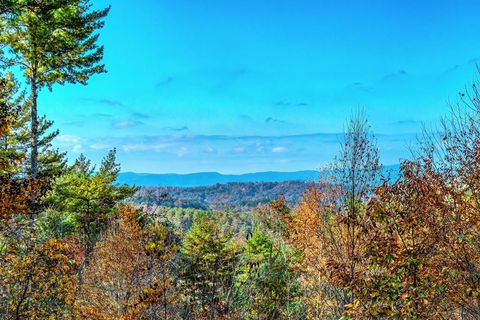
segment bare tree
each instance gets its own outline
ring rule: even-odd
[[[361,221],[360,217],[363,203],[372,192],[374,187],[379,183],[380,177],[381,167],[379,163],[379,155],[376,141],[364,112],[359,110],[348,120],[342,143],[342,147],[339,155],[335,160],[333,164],[333,174],[331,183],[335,184],[339,187],[340,193],[338,201],[340,201],[337,214],[341,216],[340,222],[344,225],[345,233],[342,240],[343,254],[343,266],[347,283],[353,284],[356,280],[357,268],[361,258],[360,242],[361,240]],[[350,290],[344,297],[346,305],[355,302],[354,290]]]

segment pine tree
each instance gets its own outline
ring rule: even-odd
[[[116,211],[116,207],[119,202],[133,195],[135,188],[121,185],[116,185],[116,180],[121,167],[116,161],[116,151],[112,149],[103,160],[98,171],[85,156],[81,155],[71,167],[67,171],[67,173],[58,178],[54,189],[49,195],[47,201],[50,207],[51,211],[61,213],[64,220],[69,220],[70,228],[80,232],[85,258],[87,259],[99,238],[101,232],[105,230],[109,220],[113,218]]]
[[[0,78],[0,219],[7,220],[13,215],[24,214],[29,214],[35,211],[40,204],[39,200],[43,197],[50,187],[53,179],[52,175],[43,174],[33,178],[22,175],[21,163],[26,155],[18,149],[15,143],[9,143],[13,135],[14,126],[18,119],[20,111],[19,103],[18,87],[11,74],[7,76]]]
[[[21,97],[18,92],[18,85],[16,80],[14,79],[13,74],[9,73],[0,79],[0,104],[1,102],[0,118],[1,124],[0,129],[0,161],[2,161],[2,167],[3,173],[6,173],[15,167],[16,174],[20,170],[18,165],[12,166],[14,160],[18,164],[23,156],[19,150],[14,146],[15,142],[12,138],[15,123],[18,121],[20,111],[18,106],[22,101]]]
[[[237,310],[244,319],[293,319],[300,318],[301,312],[299,275],[293,266],[298,263],[299,257],[294,251],[279,240],[275,240],[259,227],[255,226],[251,236],[246,242],[242,256],[242,263],[236,279],[237,299]]]
[[[41,89],[46,87],[51,90],[54,84],[75,83],[85,84],[93,74],[105,72],[104,65],[99,64],[103,57],[103,47],[97,44],[98,36],[95,32],[104,26],[102,20],[109,13],[109,8],[101,10],[92,10],[88,0],[26,0],[16,2],[12,5],[5,5],[0,20],[0,43],[7,46],[9,55],[13,57],[9,64],[20,66],[30,87],[31,129],[31,175],[36,175],[38,171],[38,148],[39,141],[38,94]]]
[[[25,102],[21,93],[16,93],[15,102],[17,109],[15,120],[11,124],[9,132],[4,135],[0,140],[0,148],[4,150],[9,150],[22,155],[21,166],[18,167],[22,175],[27,175],[30,167],[28,159],[31,151],[31,126],[30,124],[31,118],[29,105]],[[52,144],[53,140],[58,136],[59,130],[52,130],[53,123],[44,116],[39,118],[38,135],[38,173],[49,174],[53,176],[58,176],[66,169],[65,154],[54,148]]]
[[[0,79],[0,240],[1,245],[0,254],[0,313],[4,319],[43,319],[50,317],[57,319],[62,319],[67,316],[74,288],[73,284],[74,266],[71,262],[67,243],[53,239],[45,241],[36,237],[36,232],[35,220],[31,218],[32,213],[39,212],[43,197],[50,187],[54,177],[43,172],[35,177],[25,176],[22,172],[22,164],[24,160],[25,153],[18,147],[14,132],[14,126],[19,120],[21,109],[18,105],[19,97],[16,84],[11,75]]]
[[[196,218],[192,227],[185,236],[181,250],[179,283],[185,302],[184,316],[188,318],[203,319],[201,318],[212,319],[221,318],[230,313],[232,299],[234,274],[238,261],[238,247],[233,240],[232,233],[223,231],[216,219],[206,214],[202,214]]]

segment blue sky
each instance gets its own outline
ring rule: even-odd
[[[338,150],[339,140],[346,118],[359,107],[365,110],[377,136],[383,162],[389,165],[409,156],[407,146],[413,143],[423,123],[432,127],[447,110],[447,100],[453,100],[476,75],[475,64],[480,61],[480,1],[395,1],[223,0],[162,0],[116,1],[92,0],[94,6],[100,8],[112,3],[112,9],[99,39],[105,46],[105,63],[109,73],[92,77],[88,86],[74,85],[56,86],[52,93],[45,91],[40,95],[40,111],[53,120],[61,132],[55,144],[74,158],[83,153],[97,162],[111,147],[117,147],[123,171],[182,173],[204,171],[235,173],[272,170],[291,171],[318,168],[330,161]]]

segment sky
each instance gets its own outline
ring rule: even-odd
[[[263,171],[289,171],[318,169],[330,162],[339,150],[340,138],[347,118],[360,108],[366,113],[377,139],[383,164],[394,164],[410,156],[409,150],[423,126],[434,127],[453,101],[477,75],[476,64],[480,62],[480,1],[420,1],[398,0],[385,1],[269,0],[137,0],[91,0],[95,8],[112,7],[99,40],[105,47],[104,60],[108,73],[93,76],[87,86],[73,85],[55,86],[52,92],[41,91],[39,108],[61,132],[54,144],[74,159],[83,153],[97,163],[111,148],[116,147],[123,171],[162,173],[184,173],[210,171],[225,173],[239,173]]]

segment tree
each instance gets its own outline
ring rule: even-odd
[[[99,63],[103,57],[103,47],[97,44],[98,36],[95,32],[104,26],[102,20],[109,13],[109,8],[101,10],[92,10],[88,0],[65,0],[41,1],[26,0],[17,2],[13,7],[5,6],[12,10],[3,10],[0,22],[0,42],[8,47],[9,54],[14,57],[10,63],[20,66],[24,72],[24,76],[30,87],[31,127],[31,175],[36,175],[38,171],[38,152],[39,130],[38,107],[38,92],[45,87],[51,90],[54,84],[75,83],[85,84],[93,74],[105,72],[104,66]]]
[[[11,74],[7,74],[6,78],[12,87],[10,93],[12,102],[16,107],[16,115],[14,121],[11,123],[9,131],[4,134],[0,140],[0,148],[6,151],[19,154],[22,160],[17,167],[19,170],[18,174],[25,176],[28,175],[30,165],[27,159],[29,158],[31,135],[31,127],[30,123],[31,117],[30,109],[28,104],[24,98],[24,94],[18,90],[19,86]],[[55,176],[61,175],[65,168],[65,153],[61,153],[52,147],[52,142],[59,134],[58,130],[52,130],[53,122],[48,120],[44,116],[38,119],[39,124],[38,129],[38,170],[44,174]]]
[[[350,279],[349,269],[345,268],[347,253],[346,241],[347,237],[347,229],[342,216],[339,213],[343,207],[341,186],[335,185],[322,181],[307,190],[293,212],[288,225],[290,234],[286,241],[300,252],[302,258],[298,265],[301,275],[301,282],[308,318],[329,319],[339,319],[344,317],[349,306],[348,296],[346,294],[348,287],[344,284],[353,285],[344,279]],[[343,262],[342,268],[338,271],[339,262]],[[343,281],[337,281],[339,276]]]
[[[310,317],[325,317],[338,319],[347,316],[356,301],[355,293],[364,264],[365,236],[363,230],[366,217],[365,204],[379,182],[380,170],[378,150],[367,119],[361,112],[348,121],[341,152],[331,167],[331,177],[322,178],[306,192],[298,206],[291,213],[277,205],[275,209],[270,208],[270,221],[273,221],[285,241],[301,251],[302,257],[299,267],[302,271],[302,286],[306,292],[307,310]]]
[[[131,206],[120,206],[119,211],[119,220],[105,233],[103,239],[97,243],[92,254],[91,260],[85,270],[83,280],[77,294],[76,309],[79,315],[88,319],[121,319],[125,320],[142,319],[157,319],[161,317],[167,319],[170,314],[165,315],[164,310],[168,305],[173,297],[169,290],[174,286],[171,278],[164,278],[160,275],[167,276],[159,268],[159,264],[171,257],[162,255],[168,251],[175,250],[165,237],[161,237],[156,233],[157,237],[149,238],[141,226],[139,212]],[[151,254],[154,252],[158,253],[158,255]]]
[[[0,219],[6,222],[13,216],[17,214],[29,214],[38,208],[40,204],[40,200],[48,190],[52,181],[52,177],[47,174],[40,175],[35,178],[26,177],[21,175],[21,164],[25,155],[16,148],[10,146],[7,142],[10,138],[12,134],[12,128],[16,122],[20,111],[17,103],[20,101],[17,92],[18,92],[16,83],[10,74],[5,77],[0,78],[0,147],[0,188]]]
[[[235,313],[241,315],[241,319],[290,319],[301,318],[301,296],[299,278],[299,274],[295,267],[298,262],[298,256],[295,252],[280,241],[275,241],[265,232],[259,226],[255,226],[250,238],[246,241],[235,283],[237,292],[237,300]]]
[[[402,166],[401,178],[393,184],[380,186],[367,207],[368,217],[365,226],[365,253],[366,265],[356,286],[357,298],[361,303],[360,314],[367,318],[436,319],[451,318],[452,314],[448,314],[449,292],[453,283],[449,284],[450,273],[454,272],[445,256],[445,250],[448,246],[448,230],[451,225],[448,216],[450,211],[445,200],[444,194],[435,182],[438,177],[427,165],[423,167],[414,162],[405,162]]]
[[[416,162],[420,164],[427,164],[431,171],[439,177],[433,182],[446,199],[442,205],[449,207],[449,215],[444,220],[445,227],[448,232],[448,240],[445,244],[445,261],[454,276],[450,281],[451,287],[456,289],[450,296],[449,303],[458,309],[462,319],[472,319],[480,317],[480,244],[478,240],[478,231],[480,227],[478,216],[480,204],[480,102],[479,82],[475,81],[467,92],[460,93],[458,100],[450,105],[450,113],[442,119],[440,127],[432,132],[427,129],[420,143],[420,151],[415,154],[417,158]]]
[[[38,213],[43,207],[43,197],[50,188],[54,177],[49,172],[43,172],[34,177],[25,175],[22,168],[25,154],[15,138],[14,132],[22,111],[21,106],[22,97],[18,92],[16,83],[10,74],[0,79],[0,241],[0,312],[5,319],[31,319],[53,317],[60,320],[68,315],[74,285],[75,265],[72,261],[67,243],[55,239],[45,240],[36,238],[35,232],[36,228],[32,213]]]
[[[13,0],[1,0],[0,3],[0,14],[4,14],[5,13],[10,12],[13,10],[15,3],[15,1]]]
[[[345,249],[344,256],[337,262],[342,269],[346,269],[349,275],[345,283],[351,283],[355,281],[356,272],[356,268],[361,258],[361,244],[359,243],[361,235],[359,228],[361,225],[360,217],[362,208],[362,202],[372,193],[373,189],[379,181],[379,175],[380,169],[379,162],[378,149],[370,131],[370,127],[367,118],[361,113],[359,113],[349,120],[340,155],[334,164],[334,179],[332,183],[340,185],[340,197],[345,206],[337,213],[343,218],[339,220],[344,225],[346,230],[343,239],[339,239]],[[350,304],[354,302],[354,294],[351,289],[347,299]]]
[[[67,228],[79,233],[84,258],[79,270],[81,272],[101,234],[115,216],[117,203],[133,195],[135,188],[115,184],[120,168],[116,160],[116,151],[112,149],[103,160],[97,173],[94,167],[82,154],[68,170],[66,174],[62,175],[56,182],[55,187],[48,196],[47,201],[52,214],[58,214],[60,219],[68,224]],[[64,232],[61,230],[51,230],[51,232]]]
[[[214,217],[203,214],[195,218],[194,224],[184,237],[182,247],[180,251],[180,261],[179,284],[185,304],[184,317],[199,319],[215,319],[224,317],[231,312],[231,304],[233,296],[233,287],[234,273],[237,266],[239,250],[238,245],[233,241],[231,232],[223,231]]]
[[[148,273],[162,290],[159,293],[155,307],[150,309],[150,316],[155,315],[160,319],[168,319],[178,317],[179,313],[179,306],[178,291],[176,286],[178,271],[178,261],[181,239],[173,225],[166,221],[161,221],[154,215],[144,215],[143,223],[146,237],[145,252],[148,257],[147,268]]]
[[[335,236],[329,235],[323,238],[332,240],[340,249],[330,253],[328,265],[336,271],[329,273],[342,281],[338,284],[344,289],[343,307],[347,309],[355,302],[355,291],[353,285],[356,281],[358,271],[357,267],[361,264],[362,254],[362,221],[364,214],[363,203],[372,193],[374,188],[379,181],[380,169],[378,151],[375,140],[370,130],[370,126],[366,117],[363,113],[359,112],[348,121],[340,154],[333,164],[333,178],[327,183],[339,186],[339,193],[334,193],[337,197],[330,200],[339,201],[341,205],[327,205],[336,210],[334,219],[340,224]],[[322,218],[328,218],[324,214]],[[321,232],[330,230],[320,230]]]
[[[292,215],[291,209],[287,204],[283,195],[282,195],[277,199],[270,202],[265,206],[257,208],[256,216],[265,227],[272,232],[278,236],[282,238],[288,238],[290,234],[290,227]]]
[[[4,319],[71,319],[76,280],[75,273],[75,265],[68,243],[55,239],[31,245],[30,241],[17,237],[10,239],[8,244],[4,242],[5,250],[1,253],[0,274],[0,311]]]

